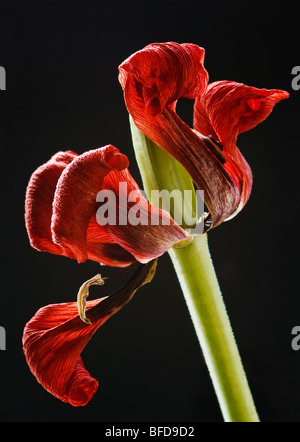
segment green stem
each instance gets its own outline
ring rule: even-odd
[[[172,248],[169,252],[185,298],[215,390],[225,422],[260,422],[258,418],[239,353],[217,280],[207,243],[207,234],[195,237],[192,243],[183,248]],[[173,158],[141,133],[130,118],[132,137],[137,161],[141,174],[145,190],[151,202],[151,190],[155,189],[180,190],[193,189],[193,184],[186,170]],[[196,209],[196,198],[191,205],[183,204],[183,211],[195,213]]]
[[[195,238],[192,244],[182,249],[173,248],[169,252],[183,292],[194,326],[216,393],[225,422],[260,422],[255,407],[229,320],[211,259],[206,234]]]

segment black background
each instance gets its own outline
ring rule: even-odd
[[[160,259],[157,273],[152,283],[144,287],[124,309],[112,318],[96,334],[82,353],[86,367],[100,383],[98,391],[87,407],[74,408],[54,398],[39,385],[29,370],[22,352],[21,340],[24,325],[42,305],[75,300],[79,285],[99,271],[97,263],[89,262],[80,265],[66,258],[37,252],[30,247],[24,226],[23,211],[25,189],[31,173],[59,149],[72,149],[78,153],[111,143],[129,156],[131,173],[141,184],[132,149],[127,113],[118,79],[118,65],[132,53],[153,42],[173,41],[196,43],[206,49],[206,65],[211,81],[227,79],[258,87],[285,89],[290,92],[290,99],[277,105],[270,117],[255,129],[239,137],[238,144],[253,170],[254,186],[250,201],[240,215],[209,233],[210,248],[228,311],[261,420],[265,422],[300,422],[300,353],[291,349],[292,327],[300,324],[298,278],[298,218],[299,106],[300,92],[291,88],[291,69],[300,62],[297,2],[179,1],[108,2],[24,1],[0,1],[0,65],[6,67],[7,91],[0,91],[1,133],[1,292],[0,325],[6,329],[7,349],[0,352],[0,420],[13,422],[60,421],[130,422],[152,421],[193,422],[222,422],[222,418],[200,349],[174,272],[167,254]],[[184,101],[179,107],[182,117],[190,124],[192,106]],[[121,282],[112,280],[104,290],[111,290]],[[98,287],[91,296],[104,296]]]

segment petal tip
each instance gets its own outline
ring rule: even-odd
[[[104,161],[107,166],[112,169],[120,171],[129,167],[129,161],[126,155],[122,154],[117,148],[111,145],[107,145],[104,151]]]
[[[82,385],[78,388],[74,388],[69,390],[67,399],[70,404],[75,407],[81,406],[85,406],[91,400],[95,394],[97,390],[99,385],[97,380],[93,378],[90,378],[87,383],[86,385]]]

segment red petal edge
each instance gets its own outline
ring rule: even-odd
[[[78,155],[71,151],[56,153],[49,161],[38,168],[32,175],[30,179],[26,190],[25,205],[25,223],[31,246],[38,250],[60,255],[64,255],[74,259],[73,253],[67,248],[61,246],[53,242],[51,230],[52,204],[57,183],[63,171]]]
[[[124,305],[128,303],[138,289],[152,280],[156,269],[156,259],[145,265],[139,265],[130,279],[119,291],[108,297],[86,302],[86,314],[92,324],[88,325],[81,320],[78,315],[78,308],[76,302],[49,305],[40,309],[25,326],[23,336],[23,350],[30,369],[38,381],[46,390],[57,398],[74,406],[84,406],[91,400],[98,388],[98,382],[86,371],[81,358],[81,353],[92,336],[106,321],[111,316],[120,310]]]
[[[124,97],[127,108],[139,130],[155,143],[165,150],[183,165],[190,175],[199,190],[205,190],[205,202],[213,218],[212,226],[216,226],[226,219],[237,207],[240,201],[240,192],[235,183],[222,164],[211,152],[203,140],[179,118],[175,111],[176,101],[182,97],[195,98],[203,93],[207,87],[208,75],[203,65],[204,57],[204,49],[192,44],[180,44],[172,42],[150,45],[134,54],[122,63],[119,68],[119,79],[124,92]]]
[[[31,246],[40,251],[66,256],[73,259],[77,257],[66,242],[57,243],[53,237],[51,229],[51,223],[53,212],[53,201],[57,185],[60,178],[66,167],[72,163],[75,158],[79,158],[79,155],[71,151],[57,153],[47,162],[38,168],[32,175],[30,179],[26,190],[25,207],[25,223]],[[107,265],[119,267],[124,267],[129,265],[136,260],[133,256],[119,245],[115,243],[115,240],[103,228],[102,230],[93,217],[89,224],[86,243],[88,258],[97,262]],[[113,149],[108,149],[106,153],[106,165],[109,167],[120,168],[128,165],[128,159],[115,148]]]
[[[195,100],[194,113],[194,126],[196,130],[207,136],[211,136],[221,143],[226,153],[230,153],[233,157],[236,149],[236,141],[238,135],[253,128],[268,117],[277,103],[289,97],[289,93],[285,91],[277,89],[261,89],[249,86],[244,84],[231,81],[218,81],[208,85],[208,87],[204,94],[200,96]]]

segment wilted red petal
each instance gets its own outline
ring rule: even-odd
[[[171,217],[169,213],[150,205],[127,169],[120,171],[113,171],[105,177],[104,184],[105,189],[112,190],[117,197],[117,221],[116,225],[107,224],[106,228],[117,243],[134,255],[138,261],[145,263],[152,259],[161,255],[175,244],[190,237]],[[127,201],[132,194],[134,200],[128,204]],[[121,222],[122,218],[129,220],[124,224]],[[119,186],[120,181],[123,185]]]
[[[140,265],[126,285],[116,293],[108,297],[87,302],[86,306],[88,319],[93,323],[89,326],[79,318],[77,303],[67,303],[50,305],[40,309],[26,325],[23,336],[23,348],[26,359],[31,371],[46,390],[62,401],[68,402],[74,406],[83,406],[92,398],[98,387],[98,383],[85,369],[80,355],[87,343],[99,327],[105,323],[107,319],[122,308],[132,297],[138,288],[151,280],[155,272],[156,260],[144,265]]]
[[[73,151],[57,152],[49,161],[38,168],[32,175],[27,186],[25,202],[25,219],[26,227],[31,245],[38,250],[66,256],[73,258],[72,251],[53,242],[51,230],[52,204],[57,182],[61,174],[67,165],[77,156]]]
[[[78,155],[71,151],[57,153],[47,162],[38,168],[32,175],[27,186],[25,202],[25,222],[28,235],[32,246],[37,250],[66,256],[70,258],[77,259],[73,252],[68,248],[67,244],[58,244],[54,242],[51,229],[51,221],[53,213],[53,201],[57,183],[63,171]],[[123,267],[128,265],[135,261],[134,257],[115,242],[111,236],[97,224],[94,215],[94,228],[92,219],[88,228],[87,243],[88,255],[89,259],[108,265]],[[110,165],[119,160],[120,155],[116,154],[116,160],[111,153],[108,153],[107,160]]]
[[[96,213],[92,218],[89,224],[87,232],[86,247],[88,258],[89,259],[97,262],[101,261],[101,264],[118,267],[125,267],[133,263],[135,260],[134,256],[115,242],[115,240],[111,234],[103,229],[96,221]]]
[[[223,146],[223,152],[227,159],[224,167],[232,177],[240,189],[242,194],[240,207],[244,205],[249,197],[251,191],[252,181],[252,176],[250,168],[246,161],[236,146],[237,136],[241,133],[250,130],[265,119],[271,112],[276,103],[290,96],[287,92],[275,89],[273,90],[254,88],[243,84],[230,81],[219,81],[210,84],[205,93],[196,98],[194,109],[194,128],[206,136],[211,136]]]
[[[96,330],[107,320],[109,316],[102,317],[91,326],[86,325],[78,316],[77,303],[53,304],[40,309],[36,314],[26,325],[23,337],[23,347],[27,362],[32,372],[45,389],[62,401],[69,402],[73,405],[84,405],[91,399],[98,387],[98,382],[90,376],[83,366],[80,356],[83,349]],[[101,302],[97,300],[86,303],[88,308]]]
[[[128,166],[128,162],[127,157],[119,153],[118,149],[110,145],[99,149],[89,151],[79,156],[65,168],[57,184],[53,202],[52,225],[51,223],[52,236],[55,243],[71,250],[78,262],[83,262],[88,258],[87,254],[86,245],[87,230],[91,219],[96,211],[96,197],[97,193],[102,187],[104,177],[108,174],[112,167],[116,167],[121,169]]]
[[[173,42],[166,43],[156,43],[148,45],[142,50],[137,52],[123,62],[119,69],[119,79],[123,89],[127,88],[130,100],[135,101],[133,110],[137,111],[141,105],[147,114],[154,116],[161,112],[166,106],[171,105],[181,97],[194,98],[203,92],[207,85],[208,79],[208,75],[203,65],[204,57],[204,49],[192,44],[180,44]],[[127,104],[131,107],[131,102]]]
[[[204,92],[208,78],[207,73],[203,66],[204,50],[195,45],[171,43],[150,45],[134,54],[122,63],[119,68],[119,78],[124,91],[124,95],[126,106],[136,125],[146,136],[178,160],[187,170],[198,188],[205,191],[205,202],[208,207],[213,219],[213,226],[217,225],[229,216],[238,206],[240,199],[240,192],[232,178],[224,168],[218,158],[213,154],[203,139],[199,136],[181,120],[175,112],[176,101],[181,97],[195,98]]]
[[[79,263],[89,258],[93,259],[98,248],[97,243],[97,236],[101,240],[112,243],[114,242],[132,254],[139,262],[146,262],[162,254],[176,243],[190,237],[182,228],[173,221],[168,213],[154,208],[147,203],[138,186],[127,170],[128,161],[126,156],[119,153],[118,149],[112,146],[106,147],[87,152],[74,160],[64,171],[61,176],[56,189],[53,206],[52,233],[55,242],[71,250]],[[105,225],[96,225],[94,218],[97,208],[97,195],[101,191],[112,191],[116,198],[117,210],[116,226],[109,222]],[[127,215],[130,210],[127,203],[127,199],[132,190],[138,194],[140,200],[136,208],[141,212],[141,216],[148,221],[147,225],[131,225],[128,221]],[[150,216],[152,212],[158,212],[160,221],[159,225],[151,225]],[[120,212],[124,215],[124,225],[120,221]],[[120,183],[122,183],[120,192]]]
[[[232,177],[223,166],[223,163],[212,152],[208,147],[207,143],[201,135],[196,133],[187,125],[183,122],[173,110],[169,109],[165,109],[160,115],[159,128],[159,134],[157,138],[150,138],[158,145],[163,148],[182,164],[188,172],[199,190],[204,190],[205,203],[209,210],[212,220],[212,227],[215,227],[228,218],[238,206],[240,201],[240,192]]]

